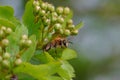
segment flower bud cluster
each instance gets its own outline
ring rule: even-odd
[[[11,73],[11,70],[21,65],[22,63],[22,59],[20,57],[14,56],[10,53],[8,52],[0,52],[0,70],[1,74],[4,74],[3,78],[4,76],[5,80],[12,80],[11,77],[13,73],[12,71]]]
[[[6,52],[2,52],[1,54],[0,52],[0,60],[1,66],[8,67],[10,67],[10,61],[9,60],[11,56],[10,57],[10,53]]]
[[[7,26],[0,25],[0,46],[2,51],[3,47],[5,50],[5,46],[6,48],[9,44],[9,39],[8,41],[7,36],[8,36],[14,31],[9,27],[5,27]]]
[[[6,80],[10,79],[12,73],[10,72],[13,67],[14,70],[15,67],[20,66],[21,63],[22,65],[22,59],[21,58],[16,56],[16,58],[14,55],[14,59],[11,53],[2,51],[1,53],[0,51],[0,71],[2,75],[2,73],[7,75],[5,75],[5,80],[8,79]]]
[[[0,72],[4,70],[4,69],[8,71],[10,70],[8,69],[12,67],[10,66],[13,66],[13,68],[20,65],[22,62],[22,60],[20,58],[16,57],[15,58],[13,61],[13,55],[12,57],[11,53],[2,51],[1,53],[0,51],[0,65],[1,71]],[[14,65],[12,65],[12,64],[13,64]]]
[[[52,32],[54,36],[54,34],[58,34],[62,36],[67,36],[74,35],[78,34],[78,30],[76,28],[75,30],[75,25],[73,23],[72,19],[68,18],[68,15],[72,14],[71,13],[71,12],[70,8],[66,7],[59,7],[55,8],[52,4],[45,2],[44,2],[40,0],[41,1],[37,0],[34,0],[33,3],[33,9],[34,9],[33,11],[35,18],[36,16],[38,20],[36,20],[37,22],[42,21],[43,25],[45,28],[45,30],[47,26],[48,32],[49,33],[51,34]],[[54,30],[54,33],[53,32]]]
[[[0,39],[1,39],[7,36],[11,33],[12,33],[13,30],[9,27],[8,27],[1,25],[0,26]]]
[[[25,33],[24,35],[22,35],[20,42],[20,46],[25,47],[29,47],[32,43],[32,42]]]
[[[22,35],[20,40],[20,44],[19,47],[20,45],[20,52],[16,53],[18,54],[13,54],[10,50],[10,53],[7,49],[7,46],[8,48],[11,42],[8,37],[13,31],[10,27],[5,27],[7,26],[0,25],[0,72],[3,73],[1,72],[8,74],[9,73],[10,74],[9,70],[10,71],[12,69],[13,69],[18,66],[22,63],[21,54],[20,56],[21,52],[22,51],[23,54],[25,52],[21,50],[22,49],[27,48],[32,44],[32,42],[28,37],[27,35]],[[26,51],[27,49],[24,50]],[[18,43],[19,44],[19,41]],[[21,47],[22,45],[22,48]]]

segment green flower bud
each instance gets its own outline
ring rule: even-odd
[[[7,28],[5,32],[8,34],[9,34],[13,31],[12,30],[11,28]]]
[[[43,40],[46,42],[50,41],[46,38]]]
[[[58,14],[62,14],[63,12],[63,7],[58,7],[56,10]]]
[[[22,46],[26,44],[26,40],[25,39],[21,39],[23,40],[20,40],[20,45]]]
[[[71,24],[73,24],[73,20],[71,19],[70,19],[67,21],[68,25]]]
[[[40,10],[39,13],[40,16],[44,16],[46,14],[45,10]]]
[[[52,11],[55,11],[55,7],[53,6],[52,5],[50,10]]]
[[[63,29],[61,29],[59,30],[60,34],[64,34],[64,33]]]
[[[5,59],[5,60],[2,61],[2,63],[5,67],[9,67],[10,66],[10,62],[9,61]]]
[[[43,17],[42,17],[43,22],[44,21],[48,18],[44,15]]]
[[[24,39],[24,40],[28,39],[28,37],[25,33],[23,36],[22,34],[22,39]]]
[[[52,22],[54,22],[58,19],[56,17],[52,17]]]
[[[3,30],[0,30],[0,37],[3,37],[5,35]]]
[[[71,34],[70,30],[66,29],[64,32],[65,35],[68,36]]]
[[[48,10],[53,11],[55,10],[55,7],[53,5],[49,4],[48,5]]]
[[[64,22],[64,18],[62,17],[58,17],[58,22],[63,23]]]
[[[6,31],[6,27],[4,25],[3,27],[2,25],[1,30]]]
[[[9,42],[9,40],[8,39],[4,39],[3,38],[2,43],[4,46],[8,46]]]
[[[50,34],[49,36],[50,38],[52,34],[53,35],[55,32],[55,30],[53,29]]]
[[[10,53],[7,52],[3,54],[3,58],[5,59],[9,59],[10,57]]]
[[[42,19],[44,23],[47,19],[48,18],[44,15],[42,18]]]
[[[41,10],[40,6],[36,6],[34,10],[34,11],[36,14]]]
[[[47,11],[45,15],[48,19],[51,15],[50,11]]]
[[[0,61],[1,63],[3,59],[1,55],[0,57]]]
[[[58,30],[62,28],[61,24],[57,23],[54,25],[55,30]]]
[[[66,14],[66,15],[70,13],[70,9],[67,7],[65,7],[64,10],[64,14]]]
[[[47,8],[47,3],[42,3],[41,5],[41,9],[42,7],[45,11]]]
[[[58,15],[56,12],[52,12],[52,17],[57,17]]]
[[[51,21],[49,20],[51,19],[47,19],[46,22],[48,25],[49,25]]]
[[[73,35],[77,35],[78,34],[78,30],[76,29],[75,28],[72,32],[71,30],[72,34]]]
[[[33,7],[38,6],[39,6],[39,1],[34,0],[33,3]]]
[[[49,8],[49,10],[52,11],[50,12],[55,11],[55,7],[51,5]]]
[[[48,25],[50,21],[50,19],[49,19],[45,16],[42,17],[42,18],[44,25]]]
[[[19,58],[15,60],[15,63],[17,66],[21,64],[22,62],[23,61]]]
[[[29,46],[33,43],[32,42],[31,40],[27,40],[26,43],[27,46]]]
[[[68,25],[68,28],[73,29],[75,28],[75,25]]]

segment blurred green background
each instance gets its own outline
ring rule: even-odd
[[[74,37],[70,37],[70,40],[74,43],[69,46],[78,52],[78,56],[76,59],[70,60],[71,64],[74,66],[76,73],[76,78],[75,76],[74,80],[120,80],[120,0],[44,0],[42,1],[47,1],[51,3],[56,6],[68,6],[73,10],[74,14],[73,20],[75,24],[80,23],[78,22],[83,21],[84,23],[84,27],[79,31],[79,35],[78,35]],[[0,5],[9,5],[14,7],[15,11],[15,15],[17,18],[21,18],[22,15],[25,7],[25,2],[26,4],[27,0],[0,0]]]

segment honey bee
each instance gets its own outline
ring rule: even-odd
[[[43,47],[44,52],[45,51],[49,51],[52,47],[53,48],[62,47],[60,48],[64,47],[68,47],[68,45],[69,41],[65,38],[58,37],[54,39]]]

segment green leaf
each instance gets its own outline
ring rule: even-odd
[[[74,50],[67,48],[62,52],[62,57],[60,57],[64,60],[68,60],[74,58],[78,57],[77,56],[76,52]]]
[[[31,0],[27,2],[25,9],[25,11],[22,18],[24,25],[26,25],[28,27],[33,26],[34,19],[33,10],[32,4],[32,0]]]
[[[61,67],[59,68],[58,73],[63,79],[64,80],[70,80],[74,77],[75,77],[74,71],[75,72],[72,66],[66,61],[61,61],[62,63]]]
[[[1,17],[4,18],[11,19],[14,15],[14,11],[12,7],[6,6],[0,6],[0,19]]]
[[[27,28],[23,25],[19,26],[18,26],[15,31],[16,32],[11,33],[11,35],[7,38],[11,39],[9,40],[12,41],[12,44],[17,44],[17,46],[19,42],[22,35],[25,34],[26,34],[27,36],[28,32]]]
[[[16,53],[17,55],[19,51],[19,46],[15,44],[12,44],[12,41],[10,44],[6,49],[6,51],[13,55],[14,57]]]
[[[18,54],[19,50],[19,42],[22,35],[25,34],[27,35],[28,33],[26,26],[25,28],[24,25],[20,26],[18,26],[15,31],[16,32],[13,32],[7,37],[9,41],[9,44],[7,48],[6,47],[7,52],[9,52],[13,55]]]
[[[14,30],[16,26],[15,24],[7,19],[3,18],[0,18],[0,24],[5,26],[8,27],[12,28]]]
[[[15,33],[18,33],[19,38],[20,37],[25,34],[28,35],[28,30],[25,25],[20,25],[22,26],[18,26],[16,29]]]
[[[36,58],[42,63],[46,63],[55,61],[55,59],[47,52],[43,52],[37,51],[34,57],[35,58]]]
[[[37,80],[31,76],[27,74],[21,73],[17,73],[19,74],[15,74],[18,76],[18,80]]]
[[[0,24],[6,26],[11,27],[13,29],[17,28],[15,27],[21,24],[20,23],[14,16],[14,11],[12,7],[6,6],[0,6]]]
[[[48,80],[47,77],[49,77],[51,75],[55,74],[60,66],[62,64],[59,62],[51,62],[47,64],[35,65],[33,65],[29,63],[24,63],[20,66],[15,69],[14,70],[15,73],[24,73],[29,75],[39,80]]]
[[[84,23],[82,22],[81,22],[74,27],[77,29],[81,29],[83,27]]]
[[[21,57],[22,59],[22,61],[29,61],[33,55],[35,51],[36,47],[36,36],[34,35],[29,38],[32,42],[31,46],[23,53]]]
[[[56,76],[51,76],[46,79],[48,80],[64,80],[60,77]]]
[[[34,18],[35,18],[33,14],[33,7],[32,6],[33,0],[29,0],[31,1],[28,1],[27,5],[26,3],[25,11],[23,15],[22,20],[25,26],[27,26],[29,31],[29,35],[35,34],[37,39],[39,37],[40,37],[39,33],[40,35],[39,30],[38,28],[40,27],[40,24],[35,24],[34,22]]]

